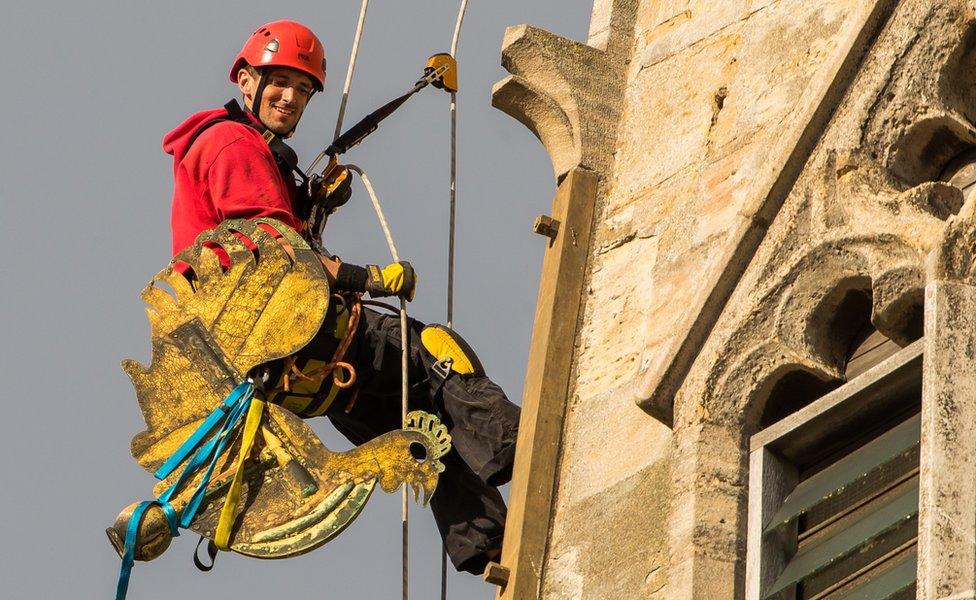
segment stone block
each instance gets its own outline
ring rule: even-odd
[[[558,501],[561,506],[574,504],[593,496],[601,494],[659,461],[666,455],[671,441],[670,430],[661,423],[642,416],[642,411],[630,401],[628,395],[618,392],[611,392],[592,397],[576,399],[565,427],[570,433],[562,450],[562,463],[573,466],[564,471],[559,481]]]
[[[557,509],[552,541],[554,551],[546,565],[544,583],[540,597],[570,600],[591,600],[616,598],[650,598],[656,600],[666,598],[667,571],[666,564],[670,501],[667,484],[668,464],[665,458],[607,489],[604,493],[573,504],[564,505]]]

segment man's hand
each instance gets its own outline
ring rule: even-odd
[[[378,265],[367,265],[368,278],[366,286],[366,290],[372,298],[388,296],[396,296],[411,302],[415,295],[417,277],[409,262],[401,261],[386,266],[381,269]]]
[[[349,200],[352,193],[351,186],[352,178],[348,169],[343,165],[335,165],[329,167],[323,177],[313,180],[312,193],[315,204],[322,206],[327,214],[331,214]]]

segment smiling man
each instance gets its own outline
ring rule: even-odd
[[[278,21],[262,26],[252,34],[236,58],[230,72],[230,80],[238,85],[244,104],[244,110],[234,99],[222,108],[195,113],[163,139],[163,150],[173,155],[175,184],[172,210],[173,254],[177,253],[192,244],[201,231],[212,228],[227,218],[275,218],[301,232],[303,224],[298,216],[307,200],[296,182],[298,156],[282,141],[294,133],[305,108],[315,91],[323,91],[325,82],[325,57],[322,45],[312,32],[301,24],[290,21]]]
[[[197,112],[164,137],[162,148],[174,158],[174,192],[172,210],[172,249],[174,255],[193,244],[198,235],[228,219],[271,217],[298,231],[316,248],[305,222],[311,206],[322,201],[331,211],[348,199],[348,188],[341,199],[312,192],[297,165],[297,156],[284,142],[295,130],[312,96],[324,89],[326,75],[323,45],[307,27],[293,21],[277,21],[261,26],[251,35],[234,61],[229,79],[238,86],[244,106],[233,100],[220,109]],[[441,459],[446,467],[430,505],[450,556],[457,569],[479,574],[500,553],[506,506],[496,487],[510,480],[520,411],[488,377],[471,348],[451,329],[410,320],[410,407],[441,415],[453,438],[453,450]],[[337,342],[338,302],[333,302],[321,331],[286,367],[282,364],[269,366],[266,388],[268,399],[303,417],[327,415],[339,431],[356,445],[401,426],[400,401],[400,319],[364,309],[345,356],[356,372],[355,385],[341,389],[329,378],[310,382],[309,373],[323,370],[315,365],[333,364]],[[408,262],[360,267],[322,256],[331,287],[355,304],[358,293],[413,299],[416,278]],[[210,246],[227,267],[229,258],[220,246]],[[191,280],[194,275],[188,265],[177,265]]]
[[[315,89],[313,80],[307,75],[301,72],[285,68],[272,69],[263,77],[257,69],[245,65],[238,73],[238,83],[249,110],[257,115],[260,121],[269,129],[281,136],[288,137],[296,127],[311,96]],[[262,83],[266,83],[259,101],[259,110],[254,110],[257,98],[256,93]]]

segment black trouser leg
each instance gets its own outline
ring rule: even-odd
[[[458,570],[479,574],[501,547],[506,511],[503,499],[495,486],[510,479],[519,414],[518,407],[509,402],[500,388],[486,377],[463,377],[453,374],[441,383],[428,377],[432,359],[420,343],[419,333],[424,324],[410,320],[411,333],[409,358],[410,408],[440,414],[452,437],[454,449],[442,459],[446,467],[431,502],[432,511],[452,562]],[[358,378],[358,398],[351,412],[345,414],[346,399],[339,397],[327,413],[340,432],[355,444],[361,444],[378,435],[400,427],[400,401],[401,349],[399,319],[365,310],[353,358]]]
[[[450,431],[454,446],[474,473],[491,486],[501,485],[510,481],[520,414],[520,409],[509,401],[499,386],[485,376],[461,376],[453,372],[443,383],[440,394],[445,413],[450,416],[453,426]]]
[[[458,455],[453,449],[449,454],[442,458],[446,468],[438,483],[438,488],[431,500],[432,512],[452,563],[458,571],[465,571],[478,575],[482,573],[488,562],[496,557],[502,545],[507,508],[497,488],[485,484]]]
[[[506,506],[497,488],[485,484],[458,455],[453,449],[441,459],[445,466],[445,471],[440,475],[436,491],[430,502],[433,516],[452,562],[457,570],[481,575],[486,564],[501,549],[506,513]],[[340,414],[329,414],[330,419],[338,431],[353,443],[359,445],[396,427],[383,430],[375,429],[363,420]]]

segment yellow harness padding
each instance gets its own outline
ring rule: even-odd
[[[240,448],[236,463],[236,470],[224,502],[219,518],[214,539],[215,545],[221,550],[228,551],[232,527],[235,519],[239,501],[244,472],[244,465],[251,451],[256,434],[262,419],[265,402],[254,397],[249,406]]]
[[[280,402],[283,407],[300,416],[305,417],[322,416],[331,405],[338,393],[340,388],[332,382],[332,378],[328,377],[326,381],[313,380],[311,381],[299,379],[292,384],[291,388],[292,392],[282,398]],[[308,409],[317,402],[317,393],[327,381],[331,388],[324,401],[313,413],[309,413]],[[307,362],[302,370],[305,373],[315,372],[327,363],[312,359]]]
[[[462,375],[479,374],[484,372],[480,362],[469,346],[462,338],[449,328],[439,325],[430,325],[421,330],[421,342],[425,349],[439,361],[447,358],[451,359],[451,369]]]
[[[340,388],[333,383],[330,376],[324,380],[316,379],[308,380],[298,378],[291,386],[291,394],[276,397],[275,401],[291,412],[305,418],[324,415],[338,394]],[[336,324],[334,338],[341,341],[345,336],[349,325],[350,313],[340,295],[335,297],[340,298],[336,303]],[[302,366],[302,373],[315,373],[327,363],[322,360],[310,359]],[[313,412],[308,412],[311,406],[319,403],[317,397],[319,391],[327,381],[330,388],[326,397]]]

